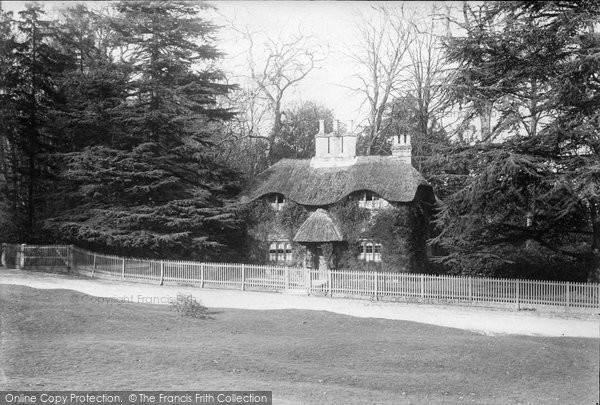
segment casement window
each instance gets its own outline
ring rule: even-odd
[[[381,262],[381,250],[382,246],[381,243],[370,241],[362,241],[362,250],[359,256],[359,260],[362,260],[372,262]]]
[[[372,192],[368,191],[363,191],[358,197],[358,201],[359,207],[369,209],[380,209],[389,206],[389,204],[386,200],[381,198],[376,194]]]
[[[281,194],[270,194],[268,198],[268,200],[271,206],[274,210],[279,211],[285,206],[285,196]]]
[[[276,263],[288,263],[292,261],[292,252],[291,243],[283,241],[274,241],[270,242],[269,249],[269,262]]]

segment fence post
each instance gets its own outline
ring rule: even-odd
[[[420,276],[420,289],[421,299],[424,300],[424,294],[425,290],[424,281],[424,276],[422,273]]]
[[[73,245],[68,245],[67,248],[67,264],[66,262],[68,272],[71,272],[71,269],[75,269],[74,256],[73,252],[74,248]]]
[[[288,291],[289,289],[290,280],[289,279],[289,268],[287,267],[286,266],[284,272],[285,286],[285,290]]]
[[[201,288],[204,288],[204,271],[205,267],[204,263],[201,263],[200,266],[201,270],[200,285]]]
[[[312,291],[312,279],[313,273],[311,269],[306,268],[304,271],[304,275],[305,285],[307,291],[307,295],[310,295]]]
[[[330,269],[328,269],[328,296],[331,297],[332,297],[332,270]]]
[[[473,297],[472,282],[472,277],[470,276],[468,276],[468,293],[469,301],[473,301]]]
[[[570,284],[567,280],[566,285],[566,307],[569,308],[570,306]]]
[[[93,255],[93,267],[91,277],[93,278],[97,267],[97,263],[96,262],[97,256],[95,252]]]
[[[245,289],[245,264],[241,264],[241,291],[244,291]]]
[[[122,264],[121,275],[121,279],[124,280],[125,276],[125,258],[122,258]]]
[[[374,298],[377,302],[378,298],[379,280],[379,275],[377,271],[375,272],[374,273]]]
[[[160,285],[163,285],[164,283],[164,262],[162,259],[160,262]]]
[[[26,259],[25,254],[25,250],[26,244],[21,244],[20,247],[18,261],[18,267],[19,269],[23,269],[25,266],[25,261]]]
[[[517,310],[520,310],[520,281],[518,278],[516,281],[516,300]]]

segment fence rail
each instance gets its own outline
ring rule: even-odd
[[[466,303],[490,305],[513,305],[520,309],[535,306],[546,306],[565,309],[600,309],[600,284],[590,283],[560,282],[456,276],[440,276],[419,274],[334,270],[312,270],[294,267],[242,264],[140,259],[105,255],[66,245],[12,245],[2,244],[2,265],[23,268],[62,268],[90,277],[159,284],[190,285],[202,288],[213,288],[284,292],[342,297],[366,297],[377,300],[398,300],[428,302]]]

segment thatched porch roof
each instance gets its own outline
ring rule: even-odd
[[[288,199],[302,205],[321,206],[332,204],[356,191],[367,190],[374,192],[386,200],[392,202],[409,202],[414,200],[419,188],[426,188],[428,194],[431,188],[419,172],[410,165],[393,156],[358,156],[354,164],[344,167],[311,167],[310,159],[302,160],[284,159],[278,162],[257,176],[256,180],[241,194],[241,202],[247,202],[271,193],[281,193]]]
[[[299,229],[293,239],[296,242],[306,243],[309,242],[319,242],[323,243],[328,242],[336,242],[344,240],[341,232],[333,220],[324,209],[318,209],[308,217]]]

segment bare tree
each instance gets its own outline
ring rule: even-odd
[[[281,131],[283,119],[283,105],[285,97],[296,85],[307,77],[327,56],[327,45],[317,43],[311,35],[307,35],[300,29],[291,34],[280,33],[275,36],[270,36],[263,32],[253,32],[247,27],[240,29],[232,25],[235,31],[241,35],[240,39],[246,43],[244,59],[245,74],[240,77],[241,81],[240,85],[246,96],[240,103],[233,103],[240,107],[245,103],[251,103],[252,107],[249,111],[251,116],[246,116],[250,121],[246,123],[243,133],[250,138],[261,138],[265,145],[264,152],[264,158],[267,165],[273,164],[271,155],[273,146]]]
[[[419,20],[412,18],[409,22],[414,31],[414,38],[407,51],[408,67],[403,73],[405,77],[401,98],[395,100],[394,105],[401,104],[410,111],[414,124],[411,132],[413,153],[413,163],[419,171],[423,170],[422,164],[431,152],[435,145],[445,141],[447,128],[454,126],[458,121],[453,111],[447,88],[449,79],[449,67],[445,58],[441,41],[442,37],[438,31],[437,26],[439,12],[438,6],[433,5],[428,16]]]
[[[371,6],[376,15],[372,17],[362,13],[356,25],[357,37],[362,39],[358,48],[347,46],[347,55],[358,67],[358,72],[353,76],[358,83],[350,89],[364,96],[364,101],[368,108],[366,139],[366,153],[371,154],[372,147],[385,131],[384,118],[391,100],[399,95],[400,90],[405,79],[405,71],[409,65],[406,59],[410,46],[414,40],[414,30],[407,20],[403,8],[385,5]]]
[[[251,178],[266,168],[265,150],[268,138],[264,133],[269,133],[269,112],[265,105],[264,98],[256,87],[239,88],[227,95],[226,99],[222,101],[222,105],[231,109],[236,113],[232,119],[222,123],[223,127],[220,131],[214,131],[217,138],[213,141],[219,145],[220,157],[234,166]]]

